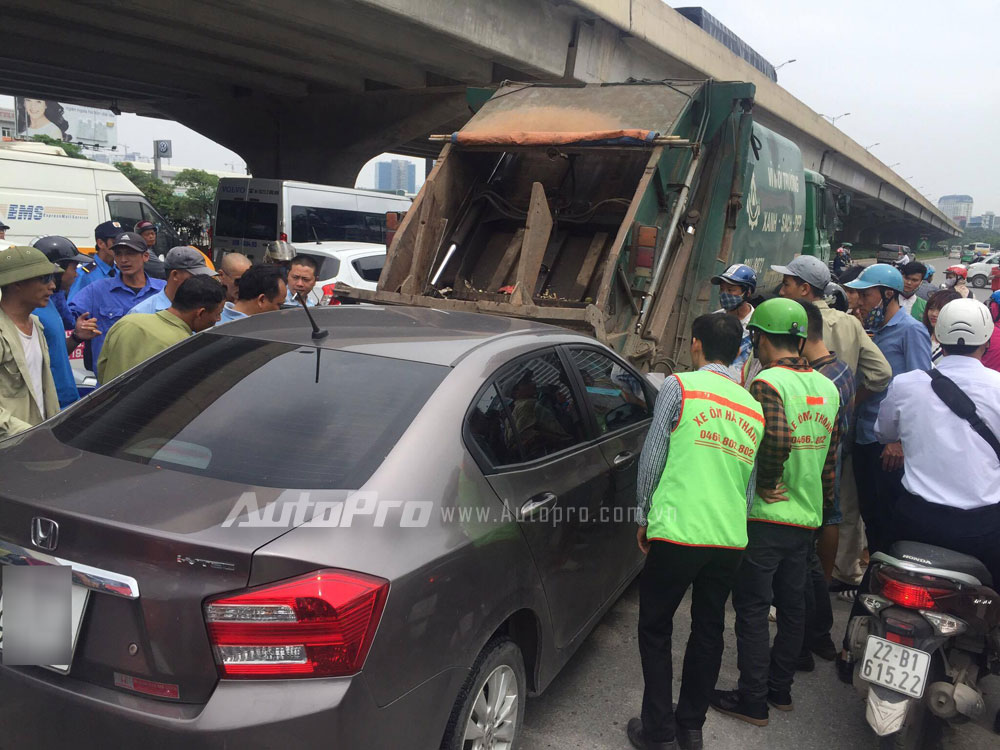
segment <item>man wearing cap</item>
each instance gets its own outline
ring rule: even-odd
[[[150,278],[145,274],[143,265],[148,255],[147,245],[140,236],[132,232],[121,233],[112,244],[116,265],[119,271],[115,276],[89,285],[70,299],[70,309],[75,316],[88,312],[96,318],[98,327],[103,333],[91,340],[85,351],[85,362],[90,370],[94,370],[99,358],[104,339],[111,327],[139,302],[153,296],[164,288],[166,281]]]
[[[747,327],[754,310],[748,300],[756,291],[757,277],[753,269],[744,264],[733,264],[723,273],[711,278],[711,283],[718,286],[721,309],[717,313],[725,313],[735,317],[743,326],[743,336],[738,355],[730,366],[730,373],[734,380],[742,386],[750,382],[759,371],[759,363],[753,357],[749,331]]]
[[[748,526],[748,542],[733,591],[740,677],[737,690],[715,690],[710,704],[718,711],[761,727],[768,724],[768,705],[783,711],[792,711],[791,688],[803,638],[805,611],[805,573],[814,532],[833,511],[836,462],[839,439],[839,392],[831,380],[812,369],[802,355],[808,332],[808,316],[803,306],[791,300],[775,298],[758,305],[750,322],[755,352],[764,369],[749,386],[750,393],[761,405],[765,423],[756,462],[756,476]],[[767,614],[772,603],[777,607],[777,634],[771,647]]]
[[[55,288],[53,274],[61,269],[50,262],[42,252],[32,247],[13,246],[0,251],[0,439],[19,433],[54,415],[59,409],[58,397],[50,366],[48,347],[42,344],[44,334],[42,325],[31,310],[46,306]]]
[[[134,228],[133,231],[142,237],[146,244],[149,252],[149,256],[144,264],[144,269],[148,277],[159,279],[166,279],[167,273],[164,262],[159,259],[156,248],[158,229],[157,225],[150,221],[145,220],[137,223]]]
[[[857,430],[854,451],[854,473],[860,509],[865,524],[870,554],[887,550],[892,540],[892,517],[897,499],[902,495],[903,453],[901,442],[895,441],[882,446],[875,431],[875,424],[885,391],[865,398],[857,408]],[[859,292],[859,309],[873,335],[873,340],[890,363],[893,379],[900,374],[917,370],[929,371],[931,367],[931,350],[929,334],[923,325],[904,311],[898,299],[904,288],[903,276],[898,269],[888,264],[875,264],[866,268],[857,279],[845,285]],[[845,635],[845,649],[838,663],[838,674],[848,683],[852,677],[852,667],[848,661],[849,645]],[[862,604],[855,598],[852,617],[867,614]],[[866,571],[860,590],[866,590],[868,575]]]
[[[141,314],[126,316],[112,327],[98,362],[98,379],[105,383],[167,348],[185,340],[193,334],[210,328],[218,322],[225,298],[225,288],[212,278],[201,275],[190,276],[179,286],[169,307],[154,314]]]
[[[10,227],[4,223],[5,222],[0,221],[0,240],[5,240],[5,233]]]
[[[56,386],[60,407],[64,408],[80,398],[69,357],[79,344],[91,339],[100,333],[96,321],[87,313],[75,318],[69,311],[66,294],[76,278],[78,265],[90,262],[90,257],[80,254],[73,241],[61,236],[47,236],[34,241],[33,246],[45,254],[46,258],[61,269],[54,277],[56,289],[46,306],[36,308],[33,313],[42,323],[48,350],[51,370]],[[72,332],[66,337],[66,331]]]
[[[67,297],[71,299],[82,290],[94,282],[115,276],[117,272],[114,263],[114,253],[112,249],[115,240],[124,230],[119,221],[108,221],[100,224],[95,228],[95,240],[96,252],[91,262],[79,267],[77,277]]]
[[[177,290],[183,282],[194,275],[217,276],[217,272],[207,267],[204,256],[195,248],[188,246],[179,246],[171,249],[166,255],[164,263],[167,273],[166,285],[161,291],[136,305],[126,314],[151,314],[169,308]]]

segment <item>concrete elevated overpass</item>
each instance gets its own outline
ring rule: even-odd
[[[295,0],[44,0],[0,0],[5,26],[0,56],[7,92],[172,118],[239,152],[255,174],[350,185],[364,162],[386,149],[423,156],[437,153],[425,136],[459,128],[468,117],[464,87],[513,80],[621,81],[630,78],[709,78],[752,81],[757,87],[755,119],[800,144],[805,164],[853,195],[854,205],[843,240],[914,244],[921,235],[934,240],[960,233],[957,227],[898,175],[811,109],[659,0]]]

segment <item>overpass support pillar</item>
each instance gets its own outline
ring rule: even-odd
[[[185,102],[176,102],[159,108],[182,123],[236,152],[245,159],[252,174],[258,177],[296,180],[353,187],[359,171],[370,158],[428,134],[456,129],[469,117],[464,86],[406,90],[400,89],[315,95],[287,99],[252,95],[190,105]]]

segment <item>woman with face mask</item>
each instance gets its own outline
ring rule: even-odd
[[[733,264],[723,273],[712,277],[711,283],[719,287],[719,294],[721,309],[715,312],[731,315],[741,322],[744,332],[738,356],[730,366],[731,377],[738,383],[745,386],[760,370],[759,362],[752,356],[752,346],[747,326],[755,309],[747,300],[755,293],[757,281],[755,270],[744,264]]]
[[[960,265],[955,265],[948,267],[945,271],[945,277],[944,288],[956,291],[961,297],[966,298],[972,297],[972,290],[968,288],[966,283],[967,275],[967,267]]]
[[[994,330],[990,340],[990,344],[982,360],[984,366],[993,370],[1000,371],[1000,291],[995,291],[991,296],[986,303],[994,323]]]
[[[936,366],[943,354],[941,347],[935,336],[934,332],[940,310],[947,303],[962,297],[954,289],[945,289],[937,292],[931,296],[923,313],[922,320],[930,335],[931,343],[931,357],[932,365]]]

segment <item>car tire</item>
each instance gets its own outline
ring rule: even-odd
[[[970,280],[973,287],[981,289],[986,287],[988,283],[988,278],[984,275],[976,275]]]
[[[517,645],[510,638],[500,637],[490,641],[479,654],[457,698],[442,741],[441,750],[469,750],[474,747],[486,750],[512,750],[516,745],[523,721],[527,688],[523,657]]]

